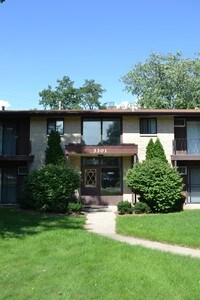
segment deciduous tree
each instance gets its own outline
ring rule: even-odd
[[[198,52],[195,59],[183,58],[181,51],[174,54],[161,55],[154,53],[143,63],[135,64],[133,67],[122,79],[125,85],[125,90],[137,96],[137,103],[140,108],[167,109],[183,109],[200,107],[200,61]]]
[[[82,86],[78,88],[74,87],[74,83],[68,76],[64,76],[62,80],[57,80],[58,85],[54,89],[49,85],[47,89],[42,90],[39,94],[40,97],[39,104],[45,108],[55,109],[59,109],[59,105],[63,109],[98,109],[105,108],[105,104],[103,105],[101,104],[100,99],[105,91],[100,84],[97,83],[93,80],[85,80],[85,82]]]

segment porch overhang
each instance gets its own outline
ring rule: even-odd
[[[106,156],[132,156],[137,155],[138,151],[138,145],[134,144],[130,144],[112,145],[102,145],[92,146],[77,144],[70,144],[65,146],[65,154],[67,155],[82,156],[97,156],[101,155]]]

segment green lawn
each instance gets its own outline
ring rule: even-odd
[[[0,250],[0,299],[12,299],[16,300],[39,299],[55,300],[60,299],[86,300],[95,299],[135,299],[139,300],[162,299],[199,299],[200,279],[199,275],[200,265],[200,260],[160,252],[139,247],[134,247],[87,232],[82,228],[85,221],[84,217],[47,216],[22,212],[8,209],[0,209],[0,221],[1,233]]]
[[[118,233],[151,240],[155,241],[166,242],[172,244],[184,245],[189,247],[200,248],[200,210],[189,210],[178,213],[164,214],[135,215],[123,216],[119,216],[117,219],[116,228]]]

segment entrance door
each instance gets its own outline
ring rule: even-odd
[[[200,203],[200,169],[198,168],[193,168],[191,169],[190,170],[190,185],[191,193],[190,202],[193,203]]]
[[[89,195],[90,195],[94,196],[99,194],[99,191],[98,168],[97,166],[92,166],[90,167],[84,167],[82,170],[83,177],[82,190],[82,194]]]
[[[15,169],[11,169],[7,168],[9,169],[3,169],[2,171],[2,175],[1,196],[1,203],[4,204],[11,204],[16,203],[16,199],[17,181],[17,170]]]
[[[99,196],[103,196],[120,195],[122,194],[121,171],[121,158],[117,157],[88,157],[82,159],[82,187],[81,191],[82,195]]]

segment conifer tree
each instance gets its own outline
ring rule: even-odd
[[[158,137],[154,144],[154,158],[158,158],[162,160],[162,161],[167,163],[168,162],[166,156],[162,145],[159,139]]]
[[[148,143],[146,149],[146,160],[150,160],[154,158],[154,143],[152,138],[151,138]]]
[[[48,144],[45,153],[45,162],[46,166],[48,164],[59,165],[64,164],[65,160],[65,157],[62,149],[60,143],[61,143],[61,139],[59,133],[56,131],[51,131],[48,138]]]

